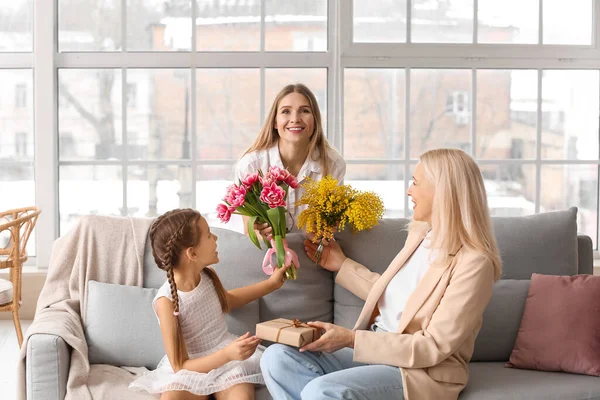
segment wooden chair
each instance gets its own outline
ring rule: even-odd
[[[0,312],[5,311],[12,311],[13,317],[18,340],[19,348],[22,344],[23,338],[18,312],[21,303],[22,271],[23,264],[27,259],[26,245],[32,231],[37,221],[40,211],[38,207],[33,206],[0,212],[0,270],[9,268],[10,272],[9,274],[10,280],[0,279]]]

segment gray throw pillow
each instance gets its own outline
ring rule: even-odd
[[[530,284],[530,280],[516,280],[508,279],[498,281],[494,284],[492,297],[483,315],[483,324],[476,340],[472,361],[508,361],[516,340],[519,329]]]
[[[90,364],[108,364],[116,366],[145,367],[149,369],[155,369],[158,363],[165,354],[163,342],[157,318],[152,308],[152,301],[158,290],[152,289],[90,281],[88,282],[87,315],[84,325]]]

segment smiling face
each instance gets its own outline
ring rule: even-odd
[[[414,213],[413,217],[415,221],[421,221],[431,223],[431,219],[433,202],[435,192],[435,188],[432,182],[427,178],[422,164],[418,163],[415,169],[413,177],[413,181],[406,194],[412,198]]]
[[[277,112],[274,125],[278,132],[280,139],[290,143],[303,144],[308,145],[310,139],[314,132],[314,116],[307,98],[303,94],[292,92],[281,99],[277,107]]]
[[[219,261],[217,249],[217,243],[218,237],[210,232],[210,228],[204,218],[200,217],[197,223],[200,238],[197,246],[193,248],[193,253],[195,253],[196,260],[201,267],[217,264]]]

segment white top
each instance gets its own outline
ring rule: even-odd
[[[199,395],[207,395],[224,390],[238,383],[264,384],[260,368],[260,361],[263,351],[259,347],[251,357],[243,361],[231,361],[207,373],[203,373],[182,369],[175,374],[166,355],[161,360],[156,369],[143,375],[130,384],[130,389],[138,391],[145,391],[156,394],[168,391],[183,390]],[[226,322],[214,284],[211,278],[203,270],[198,286],[190,292],[184,292],[178,291],[180,313],[178,317],[186,347],[190,358],[196,358],[203,357],[223,348],[238,337],[230,333]],[[166,297],[172,300],[169,284],[167,280],[158,290],[152,304],[153,308],[156,314],[156,302],[161,297]]]
[[[267,150],[258,150],[244,155],[237,163],[234,174],[236,182],[244,177],[247,173],[251,173],[260,170],[266,173],[271,166],[276,166],[284,168],[280,155],[278,145],[276,144]],[[297,216],[308,206],[295,206],[295,203],[301,198],[305,191],[301,186],[296,189],[289,188],[288,192],[287,205],[288,214],[286,214],[286,221],[288,229],[296,229]],[[315,154],[318,160],[312,160],[311,157],[307,157],[297,176],[299,185],[305,183],[307,178],[317,181],[323,178],[323,172],[319,160],[318,149]],[[346,164],[342,157],[335,151],[328,151],[329,163],[329,173],[334,179],[338,180],[338,184],[343,184],[346,171]],[[236,215],[232,217],[240,217]]]
[[[374,323],[379,327],[388,332],[397,332],[400,319],[408,299],[415,289],[429,267],[431,262],[436,256],[436,251],[430,248],[430,243],[431,230],[406,263],[390,281],[379,300],[378,305],[380,313],[375,319]]]

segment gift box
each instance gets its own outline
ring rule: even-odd
[[[289,345],[297,347],[301,347],[310,343],[316,340],[320,337],[320,329],[312,327],[296,319],[292,320],[280,318],[274,320],[263,322],[256,325],[256,336],[262,339],[270,341]]]

